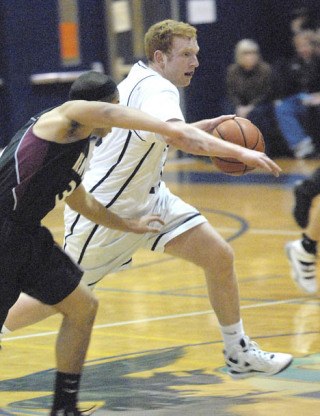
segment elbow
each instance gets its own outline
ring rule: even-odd
[[[185,140],[179,138],[175,138],[165,137],[165,140],[166,144],[178,150],[182,150],[183,151],[188,152],[188,146]]]

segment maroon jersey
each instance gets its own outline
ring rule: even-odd
[[[85,139],[68,144],[62,144],[44,140],[33,134],[33,124],[36,119],[31,119],[14,137],[4,151],[0,158],[0,216],[8,216],[18,222],[31,225],[39,224],[46,214],[53,209],[57,202],[71,194],[81,181],[85,166],[85,162],[88,151],[89,140]]]

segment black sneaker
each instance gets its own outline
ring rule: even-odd
[[[75,408],[73,409],[66,409],[52,410],[50,414],[50,416],[82,416],[86,415],[88,416],[93,414],[91,413],[86,413],[89,411],[79,411],[79,410]],[[93,410],[91,409],[90,409],[88,410]]]

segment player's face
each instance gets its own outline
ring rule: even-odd
[[[189,85],[196,69],[199,65],[197,56],[199,52],[199,47],[196,38],[190,38],[175,37],[173,40],[172,49],[169,54],[163,54],[164,61],[163,62],[163,70],[162,75],[176,86],[179,87],[185,87]]]

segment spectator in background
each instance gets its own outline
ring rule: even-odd
[[[293,38],[293,42],[295,49],[295,56],[289,60],[275,67],[276,78],[275,89],[279,99],[276,103],[275,112],[280,130],[284,138],[286,139],[296,158],[305,158],[315,155],[317,142],[316,138],[311,136],[315,134],[312,116],[314,111],[310,111],[312,95],[320,91],[320,57],[316,55],[314,45],[315,31],[307,30],[296,33]]]
[[[235,49],[235,62],[227,68],[227,76],[226,81],[227,85],[228,105],[229,107],[227,113],[231,112],[241,117],[247,118],[253,122],[261,131],[265,139],[266,145],[266,154],[276,156],[275,143],[280,150],[279,144],[282,139],[276,124],[272,99],[272,95],[273,91],[272,72],[271,66],[262,59],[259,46],[256,42],[250,39],[243,39],[236,44]],[[287,154],[287,149],[281,151]]]
[[[290,28],[293,35],[305,30],[315,30],[319,27],[319,23],[317,20],[315,11],[311,10],[306,7],[299,7],[301,8],[296,8],[291,12]]]

